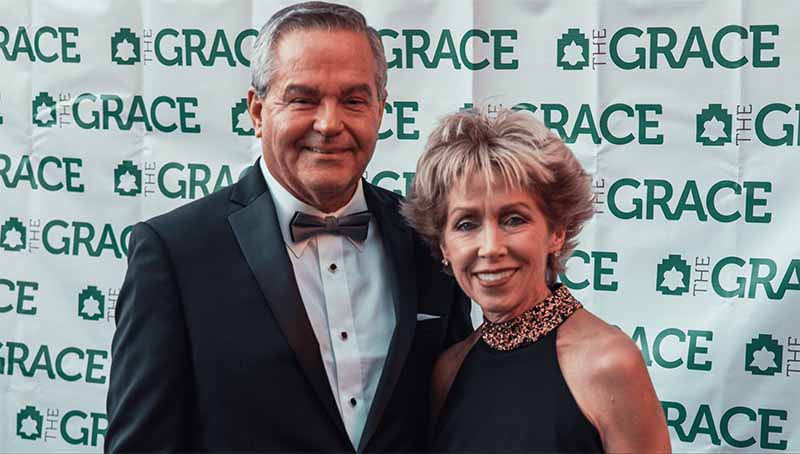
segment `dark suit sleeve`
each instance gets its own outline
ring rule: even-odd
[[[454,294],[445,341],[445,349],[465,339],[473,332],[473,328],[471,318],[471,301],[461,290],[457,284],[454,284]]]
[[[138,223],[131,234],[127,273],[117,301],[116,312],[117,327],[112,344],[112,360],[107,404],[109,425],[105,440],[105,450],[109,452],[130,451],[189,450],[187,412],[192,387],[189,342],[176,279],[165,245],[154,229],[145,223]]]

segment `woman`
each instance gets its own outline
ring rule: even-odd
[[[670,445],[664,417],[639,350],[625,334],[585,310],[555,278],[576,245],[576,236],[592,213],[589,177],[563,142],[527,113],[502,110],[493,118],[469,110],[446,117],[432,135],[418,164],[410,196],[402,211],[464,290],[483,310],[485,322],[471,337],[445,351],[436,364],[433,381],[433,450],[456,451],[559,451],[670,452]]]

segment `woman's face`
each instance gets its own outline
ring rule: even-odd
[[[517,316],[545,298],[550,292],[547,286],[545,274],[548,254],[560,250],[564,241],[564,231],[551,232],[533,194],[524,189],[508,189],[502,182],[495,184],[488,192],[482,178],[474,176],[453,187],[448,196],[448,212],[440,247],[445,258],[450,262],[452,270],[459,284],[468,296],[481,306],[485,317],[492,322],[501,322]]]

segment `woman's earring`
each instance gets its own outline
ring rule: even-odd
[[[445,267],[449,266],[449,262],[447,258],[442,258],[441,262]]]

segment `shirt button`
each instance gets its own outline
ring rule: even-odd
[[[335,272],[337,269],[337,265],[335,263],[331,263],[333,264],[330,264],[329,269],[330,272]]]
[[[340,334],[342,340],[347,340],[348,338],[348,333],[346,331],[342,331]]]
[[[355,398],[351,398],[349,401],[350,405],[353,407],[355,407],[357,403],[356,399]]]

